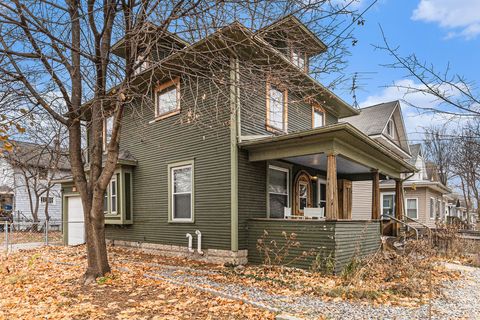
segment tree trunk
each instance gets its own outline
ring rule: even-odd
[[[98,189],[94,189],[92,205],[86,209],[89,214],[85,217],[90,221],[85,221],[86,243],[88,262],[87,269],[84,275],[84,284],[94,283],[97,277],[103,276],[111,270],[109,265],[107,251],[105,236],[104,214],[103,209],[103,194],[105,193]]]

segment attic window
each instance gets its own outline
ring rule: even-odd
[[[392,138],[394,138],[394,123],[392,119],[389,119],[388,123],[387,124],[386,131],[387,135],[391,137]]]
[[[135,61],[134,68],[134,75],[137,75],[141,73],[150,67],[150,63],[145,55],[141,54],[140,53]]]
[[[295,48],[291,48],[291,62],[296,66],[303,71],[307,70],[306,69],[306,54]]]

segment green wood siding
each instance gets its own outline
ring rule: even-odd
[[[267,213],[266,204],[266,170],[267,166],[266,162],[248,162],[248,152],[240,149],[238,159],[239,159],[238,168],[238,199],[239,243],[239,249],[247,249],[248,233],[248,220],[251,218],[265,218]]]
[[[324,261],[330,256],[335,262],[335,272],[340,272],[347,263],[355,256],[362,257],[375,252],[379,249],[381,243],[380,238],[380,226],[379,222],[373,221],[342,221],[298,220],[283,220],[253,219],[249,221],[249,236],[248,240],[249,260],[250,263],[258,264],[263,263],[263,258],[257,248],[257,240],[262,238],[265,229],[269,235],[264,239],[267,241],[275,240],[280,248],[285,242],[282,232],[286,232],[289,235],[295,233],[300,246],[291,248],[285,262],[301,256],[303,252],[309,252],[312,250],[316,253],[310,256],[306,259],[301,259],[295,262],[292,266],[308,269],[312,267],[317,256],[323,257]]]
[[[375,253],[381,247],[380,230],[380,222],[364,221],[343,221],[336,224],[335,231],[336,248],[335,252],[336,264],[336,271],[340,271],[343,267],[351,261],[353,257],[363,257],[367,255]]]
[[[245,88],[240,92],[241,102],[242,135],[271,135],[271,132],[267,131],[265,127],[266,123],[266,82],[265,77],[258,74],[252,74],[251,77],[247,77],[248,73],[240,65],[240,70],[242,84]],[[292,132],[312,129],[312,109],[311,105],[303,101],[304,97],[300,97],[289,91],[288,94],[288,133]],[[338,119],[330,113],[326,112],[326,125],[337,123]],[[255,82],[255,86],[251,85]]]
[[[107,226],[106,234],[109,239],[167,244],[187,246],[186,233],[194,233],[198,228],[202,233],[202,244],[203,248],[230,249],[230,149],[229,145],[230,131],[228,126],[229,112],[228,88],[222,88],[210,81],[203,79],[181,79],[181,114],[150,123],[154,118],[154,113],[151,107],[139,105],[128,108],[124,117],[121,135],[121,149],[129,150],[139,163],[134,169],[132,189],[133,193],[133,224],[129,226]],[[180,223],[168,222],[168,164],[194,159],[195,202],[194,223]]]
[[[239,196],[238,194],[239,204],[238,212],[239,218],[239,249],[248,249],[248,220],[252,218],[267,218],[267,173],[268,163],[264,161],[252,162],[248,162],[248,153],[244,150],[240,150],[238,159],[239,163]],[[289,180],[290,186],[290,204],[292,204],[292,188],[294,179],[297,173],[301,170],[305,170],[310,174],[325,177],[325,172],[306,167],[297,165],[293,165],[287,162],[283,162],[277,161],[270,164],[282,166],[291,167]],[[317,195],[317,188],[316,183],[312,183],[312,199],[315,203]]]

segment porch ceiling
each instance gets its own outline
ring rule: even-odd
[[[382,174],[395,178],[400,178],[401,173],[415,172],[417,169],[379,143],[370,138],[348,123],[340,123],[319,128],[283,135],[241,142],[240,146],[249,151],[249,161],[260,161],[284,159],[293,162],[303,162],[307,166],[313,165],[325,167],[323,161],[326,154],[337,154],[338,169],[348,171],[343,173],[364,173],[376,168]]]
[[[283,160],[289,161],[289,162],[312,168],[319,170],[326,171],[327,165],[327,157],[325,153],[320,153],[322,154],[317,154],[301,156],[285,158]],[[355,162],[349,160],[341,156],[337,156],[337,172],[341,174],[358,174],[369,173],[371,172],[371,168]]]

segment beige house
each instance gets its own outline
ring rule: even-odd
[[[445,217],[448,213],[448,202],[444,195],[451,193],[450,189],[439,182],[433,166],[427,167],[420,144],[409,145],[399,101],[393,101],[364,108],[359,115],[341,119],[353,125],[374,139],[390,149],[392,153],[402,157],[417,168],[417,172],[403,178],[408,178],[403,182],[404,202],[404,212],[407,220],[413,223],[418,222],[417,226],[435,227],[438,222],[445,221]],[[352,193],[353,203],[357,203],[352,209],[352,219],[366,219],[371,213],[370,205],[372,201],[371,195],[372,181],[354,181],[352,185]],[[387,179],[380,183],[380,202],[382,215],[389,215],[394,216],[395,210],[395,181]]]

